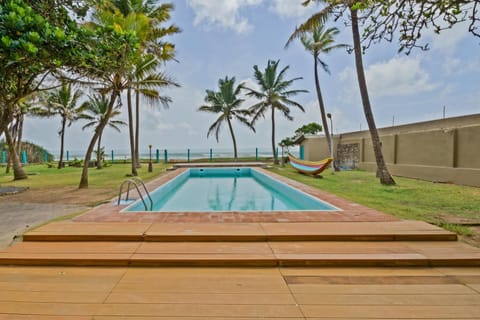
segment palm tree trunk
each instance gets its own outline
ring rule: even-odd
[[[139,141],[140,113],[140,109],[139,111],[140,105],[140,94],[137,89],[136,94],[136,98],[135,123],[135,141],[134,145],[135,149],[136,167],[137,168],[141,168],[141,166],[139,154]]]
[[[119,94],[117,91],[113,91],[111,95],[107,113],[106,115],[99,124],[95,131],[94,135],[91,140],[84,158],[83,168],[80,183],[78,188],[88,188],[88,167],[91,157],[94,148],[97,141],[98,137],[102,134],[103,130],[109,121],[112,113],[115,101]]]
[[[233,129],[230,118],[227,118],[227,121],[231,135],[233,143],[234,149],[234,158],[236,161],[238,157],[237,154],[237,146],[235,137]]]
[[[318,55],[314,55],[314,59],[315,79],[315,83],[317,95],[317,99],[318,99],[323,129],[327,140],[329,151],[329,155],[332,155],[332,142],[327,122],[325,108],[321,91],[318,74]]]
[[[9,156],[13,167],[14,179],[14,180],[18,180],[27,179],[27,176],[21,164],[17,151],[16,144],[13,140],[10,130],[6,129],[4,133],[9,150]]]
[[[21,150],[20,149],[22,145],[23,133],[23,131],[24,115],[22,114],[18,117],[17,128],[17,137],[16,141],[17,145],[17,150]]]
[[[62,119],[61,138],[60,158],[59,161],[58,165],[58,169],[60,169],[63,167],[63,163],[64,145],[64,138],[66,123],[67,119],[63,115]]]
[[[127,98],[128,120],[129,130],[131,158],[132,163],[131,170],[133,176],[137,176],[138,175],[136,167],[136,160],[134,140],[133,116],[132,103],[131,90],[130,87],[127,91]]]
[[[102,134],[100,134],[98,138],[97,147],[97,161],[96,165],[97,169],[102,169],[102,164],[101,147],[101,142]]]
[[[388,170],[385,162],[381,148],[381,144],[375,122],[369,99],[362,58],[362,53],[358,23],[357,10],[350,9],[351,11],[352,29],[357,76],[365,115],[368,124],[373,146],[376,162],[381,184],[388,185],[395,185],[395,182]]]
[[[276,153],[275,142],[275,108],[276,107],[272,106],[272,118],[271,116],[272,124],[272,148],[274,160],[274,164],[277,164],[278,166],[279,162],[278,157]]]

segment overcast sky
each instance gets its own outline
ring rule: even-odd
[[[300,5],[303,0],[174,0],[175,8],[172,21],[183,30],[171,39],[176,45],[178,63],[172,62],[166,66],[167,72],[183,86],[163,93],[174,99],[169,109],[144,106],[141,122],[141,149],[146,149],[149,144],[158,149],[215,148],[231,148],[231,140],[228,129],[224,126],[218,145],[214,137],[207,138],[208,127],[216,119],[214,115],[201,113],[196,111],[203,102],[206,89],[216,89],[219,78],[235,76],[238,81],[253,85],[253,64],[264,70],[268,59],[280,60],[280,67],[290,66],[286,78],[303,77],[291,87],[310,91],[295,98],[306,108],[306,114],[292,109],[293,123],[279,115],[277,119],[277,141],[292,135],[295,129],[307,123],[320,120],[313,79],[313,59],[297,42],[284,50],[285,42],[296,26],[320,7],[313,5],[306,9]],[[381,127],[442,118],[445,105],[447,117],[480,113],[480,39],[469,34],[465,24],[436,36],[426,31],[423,35],[432,48],[426,52],[417,51],[408,56],[397,53],[397,43],[386,43],[374,46],[367,51],[364,58],[369,91],[377,126]],[[320,76],[327,112],[332,114],[335,134],[367,128],[362,109],[355,72],[354,56],[341,49],[322,58],[330,67],[331,75],[322,72]],[[58,154],[60,118],[26,120],[24,139],[41,145]],[[257,123],[257,134],[253,133],[239,123],[233,123],[239,149],[270,147],[271,122],[267,119]],[[85,150],[92,133],[80,130],[83,123],[79,122],[66,130],[66,150]],[[107,150],[128,149],[128,131],[125,127],[121,134],[107,128],[102,141]],[[336,26],[342,31],[336,41],[351,45],[351,31],[340,22],[328,26]],[[245,108],[254,102],[246,101]]]

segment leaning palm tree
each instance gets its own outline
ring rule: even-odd
[[[251,113],[245,109],[239,109],[244,100],[239,98],[238,97],[243,86],[243,82],[235,87],[235,76],[229,79],[227,75],[224,79],[219,79],[218,83],[219,91],[206,90],[206,95],[204,100],[207,104],[202,106],[197,110],[200,111],[214,113],[220,115],[217,119],[209,128],[207,135],[207,137],[214,132],[217,142],[219,141],[219,135],[222,123],[226,122],[228,125],[232,140],[234,149],[234,158],[238,159],[236,138],[235,137],[232,124],[232,120],[235,119],[246,125],[255,132],[254,128],[247,118]]]
[[[351,26],[353,38],[353,48],[355,59],[356,69],[359,86],[364,112],[370,133],[376,161],[377,167],[377,173],[380,179],[381,184],[388,185],[394,185],[395,181],[390,174],[386,165],[381,148],[381,144],[374,118],[370,102],[365,75],[362,56],[362,49],[359,28],[359,22],[358,11],[371,4],[353,0],[307,0],[302,3],[306,6],[312,3],[324,3],[325,7],[321,10],[313,15],[297,28],[290,38],[292,39],[301,37],[313,29],[323,24],[333,15],[337,18],[341,16],[345,11],[349,11],[350,15],[349,22]]]
[[[305,112],[304,108],[297,102],[290,99],[292,97],[300,93],[305,93],[309,91],[305,90],[288,90],[294,81],[302,79],[301,77],[294,78],[289,80],[284,79],[285,74],[289,66],[284,67],[280,72],[277,72],[279,61],[268,60],[267,66],[262,74],[257,65],[254,66],[254,76],[261,89],[256,90],[246,87],[247,95],[255,98],[260,101],[249,108],[250,112],[254,115],[251,122],[252,126],[260,117],[264,117],[266,112],[271,109],[272,134],[271,141],[275,165],[279,163],[276,150],[275,137],[275,110],[279,111],[289,120],[294,120],[290,115],[289,106],[294,106]]]
[[[120,132],[119,126],[128,125],[123,121],[113,119],[117,116],[121,114],[121,105],[117,104],[109,116],[108,114],[109,110],[110,99],[103,95],[97,94],[89,97],[89,100],[83,103],[82,106],[86,112],[81,117],[82,119],[90,121],[82,127],[82,130],[93,127],[95,131],[99,130],[97,144],[97,169],[102,169],[101,148],[101,140],[103,132],[103,128],[98,125],[103,123],[108,115],[108,120],[107,126],[114,129],[119,132]]]
[[[60,136],[60,156],[58,164],[58,169],[63,168],[64,141],[66,128],[71,126],[72,123],[80,119],[85,109],[83,105],[78,105],[78,101],[84,93],[79,89],[73,89],[71,83],[63,82],[59,88],[48,93],[40,99],[41,103],[38,107],[32,109],[31,113],[37,116],[46,117],[50,117],[55,115],[59,115],[61,119],[61,126],[58,133]]]
[[[336,28],[330,28],[326,30],[323,24],[317,25],[317,27],[302,35],[300,39],[305,49],[310,53],[311,53],[314,59],[314,72],[315,84],[320,111],[322,125],[327,141],[329,150],[329,154],[332,154],[332,138],[329,131],[328,126],[324,102],[322,95],[318,72],[318,65],[320,64],[325,72],[330,73],[328,66],[320,57],[320,54],[327,54],[335,49],[349,47],[344,44],[334,44],[334,38],[340,31]],[[289,39],[285,47],[286,47],[293,41],[295,33]]]

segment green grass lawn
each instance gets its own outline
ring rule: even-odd
[[[421,220],[436,224],[461,234],[471,234],[471,229],[448,222],[449,218],[454,217],[466,218],[480,223],[480,188],[469,187],[450,184],[442,184],[406,178],[396,177],[397,186],[384,186],[380,184],[374,173],[362,171],[343,171],[332,174],[331,169],[323,173],[323,178],[316,178],[298,173],[288,165],[283,168],[278,166],[272,167],[271,171],[286,177],[337,195],[341,197],[403,219]]]
[[[30,165],[23,167],[28,175],[28,179],[16,181],[13,181],[12,169],[10,174],[5,174],[5,167],[1,167],[0,180],[0,186],[25,186],[31,189],[65,187],[69,187],[78,186],[81,176],[82,168],[72,167],[67,167],[60,169],[55,168],[50,168],[46,165]],[[124,179],[127,178],[126,174],[130,172],[131,164],[114,164],[99,170],[95,168],[89,168],[89,188],[97,188],[117,190]],[[165,165],[162,163],[154,164],[153,172],[148,173],[148,164],[143,163],[141,168],[137,170],[139,175],[143,180],[148,181],[166,171],[164,169],[172,165]]]

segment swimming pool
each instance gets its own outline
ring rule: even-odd
[[[152,211],[161,212],[199,212],[222,211],[334,211],[339,209],[252,168],[191,168],[152,192],[153,207]],[[137,201],[122,211],[145,211],[142,201]]]

